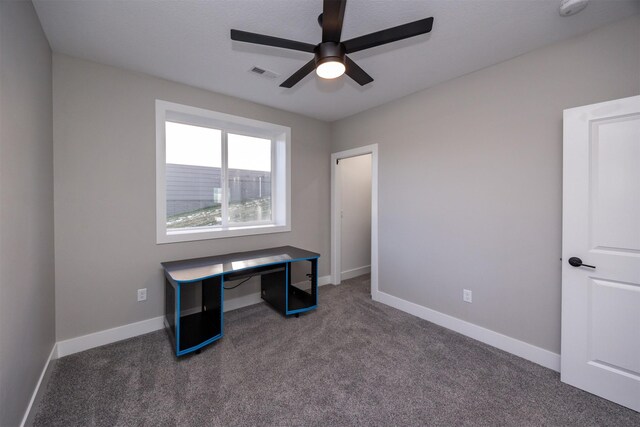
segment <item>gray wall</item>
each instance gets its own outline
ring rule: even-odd
[[[393,295],[558,353],[560,349],[561,236],[562,164],[562,111],[566,108],[640,94],[640,18],[636,16],[576,38],[541,49],[334,123],[332,127],[332,152],[379,142],[379,220],[380,290]],[[462,288],[473,290],[473,304],[462,303]]]
[[[20,423],[42,370],[55,342],[54,320],[54,284],[53,177],[51,52],[31,3],[26,1],[0,1],[0,277],[0,426],[14,426]]]
[[[61,340],[163,315],[163,282],[159,262],[289,244],[321,253],[319,275],[329,275],[330,179],[330,125],[317,120],[156,78],[54,53],[53,59],[55,200],[56,262],[56,339]],[[160,245],[155,245],[155,102],[156,98],[292,127],[292,232]],[[256,291],[255,284],[247,284],[227,294],[227,298]],[[148,288],[148,301],[136,303],[136,288]]]
[[[341,273],[347,273],[352,270],[370,266],[371,258],[371,187],[372,155],[368,154],[340,160],[338,166],[339,172],[342,216],[341,227]]]

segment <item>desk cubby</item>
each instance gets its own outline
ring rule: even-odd
[[[222,330],[223,314],[223,281],[221,275],[199,281],[182,283],[176,282],[169,277],[165,277],[165,325],[178,356],[195,351],[204,346],[221,338],[223,334]]]
[[[278,271],[268,273],[261,276],[261,297],[285,316],[302,313],[316,307],[317,305],[317,259],[313,259],[294,262],[286,263],[285,267]],[[303,282],[296,281],[294,284],[292,278],[295,277],[293,273],[294,267],[303,263],[310,263],[309,267],[310,273],[306,275],[305,280],[310,282],[309,290],[304,289],[300,286]]]

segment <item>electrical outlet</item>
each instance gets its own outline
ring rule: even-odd
[[[472,292],[471,290],[463,289],[463,301],[468,303],[472,303]]]
[[[146,288],[142,288],[137,290],[137,302],[144,301],[147,299],[147,290]]]

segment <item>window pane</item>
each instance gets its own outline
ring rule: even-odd
[[[263,221],[272,221],[271,175],[272,166],[271,161],[271,140],[228,133],[228,156],[229,222],[236,223]]]
[[[221,208],[221,160],[222,134],[220,130],[171,122],[166,122],[166,174],[167,228],[172,229],[220,225],[222,221]]]

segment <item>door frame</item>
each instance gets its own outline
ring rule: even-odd
[[[341,230],[340,223],[341,201],[341,190],[339,184],[339,171],[337,164],[339,160],[358,156],[362,155],[371,154],[371,275],[371,292],[372,298],[376,298],[378,290],[378,144],[372,144],[343,151],[337,152],[331,154],[331,280],[334,285],[339,285],[341,282]]]

